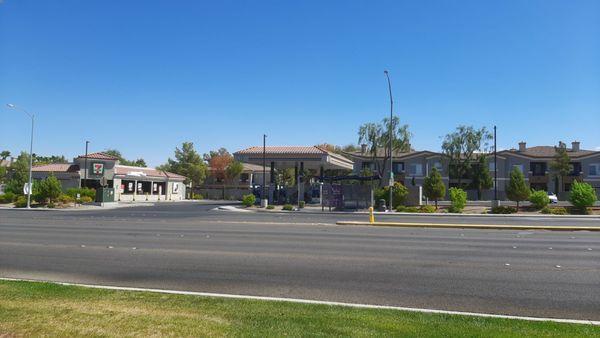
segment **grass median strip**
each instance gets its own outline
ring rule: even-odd
[[[561,337],[600,337],[600,326],[549,322],[536,322],[520,320],[409,312],[394,310],[354,308],[350,307],[270,301],[218,298],[131,291],[97,289],[48,283],[15,281],[0,281],[0,336],[182,336],[406,336],[432,337],[437,336],[460,336],[483,337],[496,336],[509,337],[532,336]]]
[[[337,221],[336,225],[360,225],[381,226],[404,227],[416,227],[439,228],[481,229],[519,230],[539,230],[562,231],[600,231],[600,226],[555,226],[551,225],[547,226],[539,225],[514,225],[492,224],[460,224],[438,223],[412,222],[377,222],[371,223],[367,221]]]

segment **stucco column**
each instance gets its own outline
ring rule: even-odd
[[[137,182],[138,184],[137,180],[134,180],[134,190],[133,199],[135,202],[137,195]]]

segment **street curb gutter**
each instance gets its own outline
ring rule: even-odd
[[[452,213],[418,213],[396,212],[383,212],[375,211],[374,215],[391,216],[410,216],[439,217],[475,217],[498,218],[533,218],[566,219],[596,219],[600,220],[600,215],[562,215],[540,214],[472,214],[462,213],[458,214]],[[291,211],[269,210],[265,210],[256,208],[258,209],[251,209],[251,211],[261,213],[284,214],[299,214],[322,215],[368,215],[369,211]]]
[[[600,321],[571,319],[520,316],[469,312],[446,310],[429,309],[394,306],[378,305],[354,303],[350,303],[291,298],[244,295],[200,292],[132,287],[125,287],[75,283],[13,278],[0,277],[0,280],[11,281],[19,281],[49,283],[60,285],[121,291],[146,292],[207,297],[253,300],[285,302],[296,303],[348,307],[370,309],[395,310],[402,311],[435,314],[442,314],[464,316],[507,319],[533,321],[591,325],[600,326]]]
[[[409,227],[432,228],[466,229],[479,229],[502,230],[539,230],[562,231],[600,231],[600,226],[549,226],[527,225],[497,225],[475,224],[455,224],[433,223],[419,223],[397,222],[376,222],[372,223],[359,221],[336,221],[336,225],[384,226],[397,227]]]

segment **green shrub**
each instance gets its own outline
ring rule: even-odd
[[[292,211],[293,210],[293,206],[290,204],[285,204],[282,208],[282,210],[288,211]]]
[[[15,207],[19,208],[23,208],[27,206],[27,197],[25,196],[19,196],[14,203]]]
[[[48,202],[46,206],[49,208],[55,208],[55,203],[51,201],[52,202]]]
[[[574,207],[578,209],[583,213],[587,213],[587,208],[593,206],[597,199],[596,193],[594,189],[591,185],[587,183],[579,182],[575,181],[572,186],[569,195],[569,200]]]
[[[203,199],[203,195],[194,193],[192,196],[192,199],[195,200],[201,200]]]
[[[541,210],[541,213],[546,214],[561,215],[565,215],[568,213],[566,209],[563,207],[556,207],[552,208],[547,206]]]
[[[398,205],[395,210],[398,212],[414,213],[419,212],[419,208],[414,206],[410,206]]]
[[[393,189],[393,209],[395,209],[399,206],[404,204],[409,193],[407,188],[399,182],[395,182]],[[387,185],[386,187],[377,189],[375,190],[374,195],[377,204],[381,200],[385,200],[387,206],[389,203],[389,188]]]
[[[254,194],[247,194],[242,197],[242,202],[244,206],[249,207],[253,206],[255,203],[256,202],[256,198]]]
[[[305,206],[305,201],[299,201],[299,208],[304,208]]]
[[[61,204],[69,204],[74,202],[74,198],[66,194],[62,194],[58,197],[57,202],[59,202]]]
[[[531,203],[534,209],[539,210],[540,210],[547,206],[550,202],[548,195],[545,191],[541,190],[539,191],[533,191],[530,195],[529,200]]]
[[[420,213],[433,213],[437,212],[437,210],[435,206],[429,205],[424,205],[420,207],[419,210]]]
[[[267,209],[271,210],[275,208],[273,205],[267,205],[266,208]]]
[[[92,197],[86,196],[82,196],[78,201],[78,203],[82,204],[86,203],[90,203],[94,201],[95,199],[90,198]]]
[[[492,214],[512,214],[517,212],[518,211],[514,208],[509,206],[498,206],[491,209],[491,211]]]
[[[450,188],[449,192],[450,194],[451,205],[448,210],[452,213],[461,213],[465,207],[467,199],[467,195],[465,191],[459,188]]]
[[[70,196],[74,199],[78,198],[77,197],[77,194],[80,194],[80,197],[86,196],[92,199],[93,200],[95,199],[96,193],[95,189],[87,188],[69,188],[71,189],[67,189],[66,194]]]
[[[437,209],[433,206],[429,205],[419,206],[421,207],[413,206],[405,206],[401,205],[395,208],[396,212],[417,213],[433,213],[437,211]]]
[[[12,203],[17,197],[18,196],[13,193],[14,192],[8,191],[4,193],[6,194],[0,195],[0,203]]]

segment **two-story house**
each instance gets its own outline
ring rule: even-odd
[[[505,189],[510,176],[510,171],[517,166],[523,173],[527,181],[532,189],[554,192],[562,199],[566,198],[573,182],[576,180],[589,183],[600,193],[600,151],[581,149],[580,142],[574,141],[569,149],[562,141],[558,146],[541,146],[527,147],[526,142],[520,142],[518,149],[511,149],[498,152],[498,184],[499,198],[506,198]],[[559,146],[565,149],[571,161],[571,171],[561,182],[551,170],[551,165],[555,158],[556,150]],[[495,169],[492,162],[489,170]],[[493,161],[492,155],[489,161]]]
[[[440,173],[445,184],[448,188],[449,183],[448,170],[448,165],[443,159],[440,153],[428,151],[416,151],[411,149],[411,151],[404,152],[394,151],[392,158],[392,168],[394,180],[408,186],[422,186],[424,178],[428,175],[431,169],[435,167]],[[358,175],[366,173],[366,171],[376,175],[381,175],[381,185],[387,185],[390,173],[389,157],[388,157],[385,149],[378,149],[376,154],[369,152],[366,145],[362,145],[360,151],[344,153],[354,162],[353,173]]]

